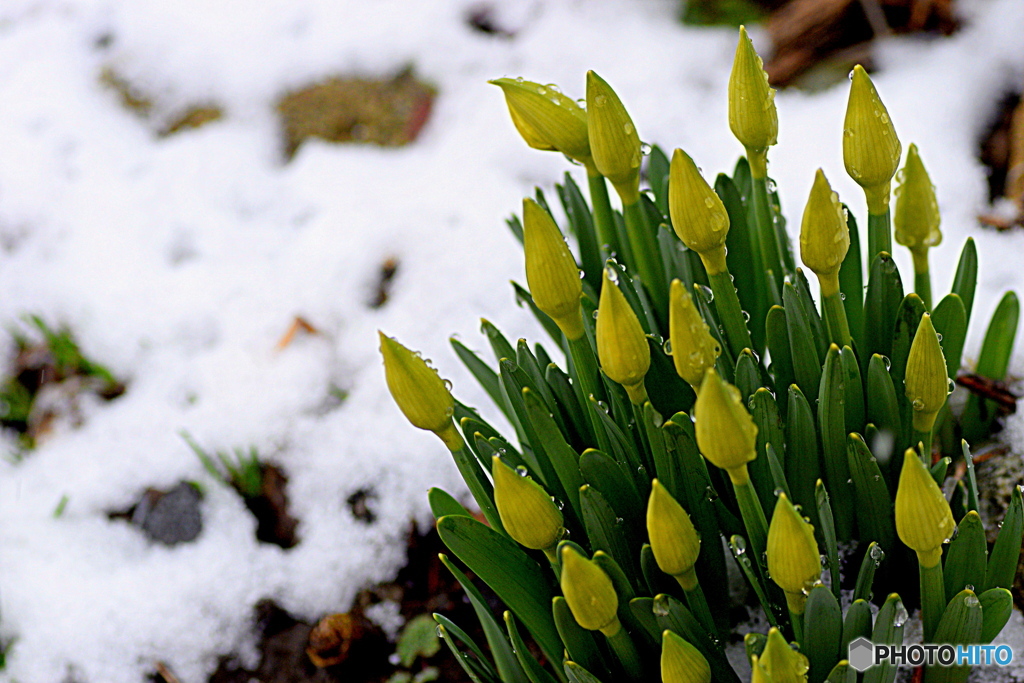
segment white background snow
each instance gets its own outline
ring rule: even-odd
[[[25,682],[139,683],[160,659],[185,682],[203,682],[223,653],[252,658],[251,607],[266,596],[305,619],[347,609],[358,590],[391,577],[402,564],[410,520],[427,520],[426,488],[464,491],[448,455],[435,436],[410,428],[387,396],[376,348],[378,328],[429,356],[465,402],[494,411],[449,349],[449,334],[484,352],[477,319],[488,317],[511,338],[539,338],[537,327],[513,302],[509,279],[523,280],[521,252],[502,222],[538,184],[550,193],[568,167],[562,156],[529,150],[512,128],[500,92],[485,81],[505,75],[558,84],[572,97],[583,97],[585,70],[594,69],[616,88],[645,140],[688,150],[709,177],[731,168],[742,150],[726,124],[726,83],[737,36],[732,30],[686,28],[675,22],[676,3],[668,0],[534,0],[494,2],[498,22],[517,33],[511,41],[472,31],[465,22],[470,1],[210,0],[1,0],[0,13],[0,328],[31,312],[72,329],[86,353],[129,382],[124,397],[90,407],[81,428],[61,427],[23,462],[0,461],[0,636],[15,639],[2,679]],[[951,39],[899,38],[879,44],[876,83],[905,147],[915,141],[938,189],[946,242],[932,256],[936,292],[946,291],[963,238],[976,237],[982,269],[967,357],[977,353],[984,325],[1004,289],[1023,285],[1024,230],[1000,235],[979,228],[974,217],[987,200],[984,170],[976,159],[977,141],[1002,94],[1024,84],[1024,1],[959,0],[965,28]],[[389,76],[409,64],[439,91],[432,116],[417,142],[400,149],[307,142],[286,165],[273,104],[283,92],[335,75]],[[862,219],[864,197],[842,169],[841,139],[846,83],[816,94],[779,94],[780,141],[770,156],[786,214],[795,225],[818,166]],[[254,520],[237,495],[212,481],[177,433],[184,428],[210,449],[256,446],[286,470],[301,543],[289,552],[254,540]],[[205,483],[204,531],[196,542],[170,548],[148,542],[136,528],[107,518],[107,511],[129,507],[147,487],[168,488],[184,478]],[[165,139],[124,107],[98,77],[108,65],[151,94],[164,112],[213,100],[225,109],[224,119]],[[401,262],[389,303],[376,311],[367,306],[381,263],[390,256]],[[344,499],[363,486],[375,489],[375,525],[354,520]],[[322,331],[278,351],[274,346],[298,314]],[[324,412],[332,384],[351,392],[342,407]],[[899,266],[909,274],[909,257],[899,248]],[[63,496],[69,500],[61,518],[52,515]],[[1024,424],[1009,430],[1024,442]]]

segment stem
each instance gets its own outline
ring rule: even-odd
[[[717,628],[711,610],[699,585],[695,583],[693,587],[689,589],[685,589],[684,581],[676,577],[682,587],[684,586],[684,595],[691,611],[710,634],[717,634]]]
[[[490,527],[507,536],[493,501],[493,487],[483,471],[478,459],[470,451],[460,437],[461,447],[451,450],[452,456],[460,472],[476,502]],[[451,432],[458,434],[453,422]]]
[[[756,564],[761,570],[762,575],[766,573],[764,565],[764,554],[766,550],[768,527],[762,506],[744,465],[736,470],[729,470],[729,475],[732,482],[743,522],[747,532],[747,538],[756,559]],[[739,469],[743,469],[741,473],[737,473]]]
[[[588,182],[591,200],[594,223],[599,243],[602,263],[608,259],[612,253],[621,253],[619,245],[605,178],[594,170],[592,174],[588,168]]]
[[[657,471],[653,457],[653,451],[648,432],[647,425],[643,409],[643,404],[637,404],[631,400],[633,416],[636,428],[640,435],[640,439],[642,446],[640,455],[642,463],[647,472],[648,479],[654,476]],[[646,402],[646,390],[644,398]]]
[[[644,215],[644,210],[639,200],[623,206],[623,212],[627,233],[634,257],[634,264],[649,295],[659,320],[667,321],[668,303],[668,287],[655,236]]]
[[[768,196],[766,173],[758,177],[752,165],[752,189],[755,220],[765,269],[772,272],[772,278],[781,292],[785,273],[783,265],[782,250],[774,224]],[[777,305],[782,301],[775,301]]]
[[[793,630],[794,640],[804,646],[804,632],[803,623],[804,613],[796,613],[791,610],[789,612],[791,625]]]
[[[644,681],[643,666],[638,651],[624,628],[620,625],[613,635],[606,635],[608,641],[618,660],[622,666],[629,679],[633,681]]]
[[[596,357],[587,337],[584,335],[574,340],[568,340],[570,353],[583,394],[584,403],[588,406],[587,413],[599,449],[608,454],[612,453],[610,440],[596,412],[598,408],[595,403],[589,401],[589,396],[593,396],[598,400],[605,400],[603,388],[601,384]]]
[[[915,291],[925,304],[926,310],[932,311],[932,300],[931,285],[928,258],[928,247],[918,249],[916,248],[911,249],[915,273]]]
[[[728,270],[724,268],[721,272],[709,273],[709,280],[714,296],[714,303],[730,349],[735,357],[739,357],[744,348],[753,348],[753,344],[743,316],[740,304],[732,278]]]
[[[915,448],[919,443],[922,444],[920,456],[925,465],[930,468],[932,464],[932,431],[920,431],[915,429],[913,432],[913,440],[912,444]]]
[[[924,643],[930,643],[933,639],[946,605],[945,592],[941,560],[941,550],[940,548],[934,566],[928,567],[924,566],[928,559],[922,560],[922,554],[918,552]]]
[[[890,219],[890,212],[887,207],[885,212],[880,214],[868,213],[868,264],[872,263],[875,257],[881,252],[892,253],[892,249]]]
[[[826,284],[822,281],[822,306],[829,334],[830,341],[836,344],[841,348],[847,346],[852,347],[851,335],[841,294],[838,290],[838,285],[833,293],[826,294]]]

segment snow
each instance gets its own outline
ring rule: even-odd
[[[204,681],[222,654],[254,657],[250,609],[265,596],[305,619],[348,608],[358,590],[393,576],[404,560],[404,538],[411,520],[427,520],[426,489],[434,485],[465,496],[456,470],[437,438],[409,427],[387,395],[376,349],[378,328],[430,356],[464,402],[495,412],[446,344],[450,333],[483,352],[477,319],[487,317],[511,338],[540,339],[537,325],[512,302],[509,279],[524,280],[519,250],[502,221],[537,184],[550,192],[566,170],[583,179],[562,157],[527,149],[511,126],[500,92],[485,81],[506,75],[559,84],[569,96],[582,97],[586,69],[595,69],[618,90],[645,141],[686,148],[709,177],[732,167],[741,150],[726,125],[726,85],[736,38],[731,30],[687,28],[674,21],[677,3],[666,0],[538,0],[491,2],[497,23],[517,33],[513,40],[473,32],[464,20],[477,1],[227,0],[3,0],[0,17],[0,325],[32,312],[71,328],[87,354],[128,382],[128,393],[111,403],[88,405],[82,427],[60,429],[21,462],[0,462],[0,637],[13,639],[5,680],[137,683],[162,660],[184,681]],[[951,39],[897,38],[880,45],[875,81],[905,147],[916,141],[939,193],[945,243],[932,256],[936,292],[945,291],[963,239],[974,235],[982,264],[974,320],[986,322],[1005,288],[1020,287],[1024,232],[981,231],[973,217],[986,203],[984,171],[975,157],[976,141],[1001,94],[1024,84],[1024,4],[1017,0],[962,0],[965,28]],[[417,142],[399,150],[308,142],[285,164],[272,104],[282,93],[333,75],[389,76],[409,64],[439,91],[432,116]],[[862,194],[843,171],[840,137],[847,90],[841,86],[815,94],[779,94],[780,142],[770,156],[786,214],[795,225],[818,165],[859,217],[864,213]],[[211,450],[254,446],[284,468],[301,543],[288,551],[255,541],[253,519],[237,495],[214,482],[178,434],[183,428]],[[129,507],[147,487],[168,488],[183,478],[204,484],[204,531],[194,543],[160,547],[106,512]],[[150,122],[124,109],[98,76],[108,66],[155,99]],[[211,102],[225,108],[224,119],[164,139],[154,130],[186,106]],[[378,310],[366,306],[382,261],[391,256],[400,260],[389,303]],[[373,488],[374,525],[354,520],[344,501],[359,488]],[[318,328],[280,351],[274,347],[297,315]],[[332,385],[350,392],[340,408],[325,408]],[[976,355],[985,325],[974,324],[965,354]],[[912,271],[901,248],[895,256],[904,274]],[[58,519],[52,514],[64,495],[68,506]],[[1020,618],[1009,637],[1022,643]]]

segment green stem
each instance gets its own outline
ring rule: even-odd
[[[483,472],[478,459],[470,451],[463,442],[462,447],[451,451],[454,460],[473,497],[491,528],[507,536],[501,521],[500,517],[493,501],[493,487],[487,479]]]
[[[752,189],[755,221],[762,251],[764,268],[772,273],[772,279],[781,293],[784,280],[785,272],[783,264],[782,250],[772,217],[772,213],[768,196],[766,175],[756,176],[752,167]],[[775,301],[771,303],[781,305],[782,301]]]
[[[831,342],[836,344],[841,348],[847,346],[852,347],[851,336],[844,305],[841,294],[838,290],[831,294],[822,294],[822,305]]]
[[[912,446],[916,448],[920,442],[922,445],[920,455],[923,463],[929,468],[932,466],[932,430],[925,431],[914,429]]]
[[[644,681],[644,672],[642,662],[634,644],[624,628],[620,626],[614,634],[606,637],[617,658],[628,677],[631,681]]]
[[[915,248],[911,249],[915,273],[915,291],[922,300],[927,311],[932,311],[932,297],[929,265],[928,260],[928,247],[919,249]]]
[[[794,640],[804,646],[804,625],[803,623],[804,613],[797,614],[791,610],[789,612],[791,625],[793,630]]]
[[[709,274],[709,280],[714,296],[714,303],[730,349],[737,359],[745,347],[753,349],[753,344],[743,316],[740,304],[732,278],[727,269],[713,274]]]
[[[717,634],[718,632],[710,607],[698,583],[692,589],[684,591],[687,603],[691,611],[710,634]],[[718,638],[712,639],[717,642]]]
[[[756,566],[760,568],[762,576],[767,572],[764,563],[764,554],[766,550],[768,527],[764,512],[753,485],[748,476],[744,477],[733,477],[733,471],[729,472],[750,546],[749,552],[753,552]],[[738,483],[737,479],[746,479]],[[746,466],[742,467],[745,475]]]
[[[640,454],[642,464],[647,472],[647,478],[653,478],[657,472],[653,458],[653,453],[647,426],[647,422],[644,415],[643,405],[631,401],[631,405],[634,418],[634,423],[640,436],[640,441],[642,446]]]
[[[880,214],[868,213],[868,264],[873,263],[874,258],[881,252],[892,253],[891,231],[890,220],[890,212],[887,208],[884,213]]]
[[[593,175],[588,169],[588,181],[595,229],[598,238],[602,264],[614,253],[621,253],[620,249],[606,182],[604,177],[595,171]]]
[[[623,211],[627,233],[634,257],[635,266],[648,293],[658,319],[667,322],[668,302],[668,286],[656,240],[656,236],[644,214],[644,210],[639,200],[624,206]]]
[[[932,642],[946,605],[942,565],[941,560],[932,567],[926,567],[920,563],[920,553],[919,556],[920,584],[924,643]]]
[[[612,453],[610,440],[601,421],[595,411],[599,409],[594,402],[589,401],[589,396],[594,396],[597,401],[606,400],[601,382],[596,357],[587,337],[583,335],[577,339],[568,341],[570,353],[583,394],[584,403],[588,406],[587,413],[599,449],[608,454]]]

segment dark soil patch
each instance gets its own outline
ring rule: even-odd
[[[1016,226],[1024,226],[1024,101],[1020,92],[1011,92],[1003,96],[979,145],[979,158],[988,170],[989,199],[992,203],[1001,198],[1011,200],[1017,212],[1006,212],[1001,215],[984,215],[979,218],[984,223],[1003,230]]]

